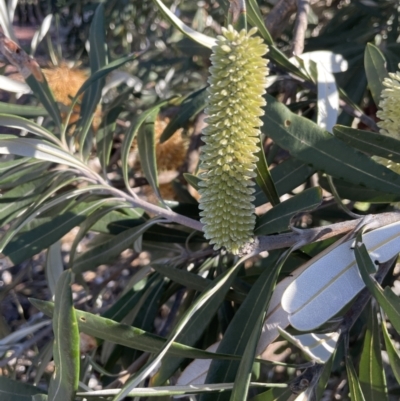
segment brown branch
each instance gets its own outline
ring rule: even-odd
[[[298,56],[302,53],[304,49],[304,45],[305,35],[307,28],[308,24],[307,17],[309,10],[309,0],[297,0],[297,13],[295,25],[294,30],[292,48],[292,54]]]
[[[287,25],[288,21],[291,16],[296,10],[296,0],[279,0],[278,2],[268,14],[265,20],[265,24],[269,32],[274,39],[280,36],[283,31]]]

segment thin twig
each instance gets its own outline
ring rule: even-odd
[[[0,368],[5,366],[9,364],[12,360],[17,358],[25,351],[35,344],[40,340],[52,332],[52,327],[50,324],[49,326],[45,328],[29,339],[21,344],[18,344],[13,353],[9,357],[0,360]]]
[[[396,222],[400,220],[400,212],[391,212],[374,215],[369,215],[362,218],[310,229],[298,230],[295,232],[259,237],[259,241],[254,252],[257,253],[277,249],[288,248],[299,242],[308,243],[317,242],[339,235],[347,233],[355,229],[360,222],[366,218],[368,218],[374,223],[367,225],[370,229],[384,226]]]
[[[297,0],[297,13],[295,25],[294,30],[292,48],[292,54],[299,56],[304,51],[304,46],[305,34],[308,26],[307,17],[309,10],[309,0]]]

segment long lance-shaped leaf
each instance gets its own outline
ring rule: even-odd
[[[10,154],[35,158],[59,164],[62,164],[74,167],[80,170],[88,171],[88,167],[73,156],[57,147],[45,141],[36,139],[26,138],[5,138],[2,134],[0,137],[0,154]]]
[[[160,220],[155,219],[147,222],[139,226],[126,230],[107,241],[95,246],[76,258],[73,263],[72,268],[75,273],[81,273],[88,270],[93,269],[101,264],[105,264],[112,261],[128,248],[151,226],[158,223]]]
[[[215,280],[214,285],[206,291],[201,294],[198,298],[185,313],[172,331],[167,341],[163,347],[154,358],[153,358],[130,379],[126,384],[120,394],[113,399],[113,401],[119,401],[125,397],[132,389],[138,386],[140,382],[150,374],[168,351],[172,344],[180,333],[196,312],[215,296],[216,292],[221,290],[226,282],[231,280],[237,273],[238,269],[241,265],[248,257],[243,257],[238,263]]]
[[[387,287],[383,290],[379,284],[371,274],[376,269],[367,251],[365,246],[362,242],[361,232],[357,239],[357,243],[354,251],[361,276],[365,284],[371,293],[376,299],[381,307],[385,312],[396,331],[400,333],[400,300],[390,287]]]
[[[206,47],[211,49],[216,43],[216,39],[203,34],[196,31],[186,25],[177,17],[176,17],[174,13],[165,6],[161,0],[153,0],[159,9],[163,14],[171,23],[174,26],[184,34],[196,42]]]
[[[253,364],[255,359],[257,346],[263,324],[264,319],[280,270],[291,253],[293,249],[288,249],[274,269],[265,269],[256,282],[241,307],[243,312],[238,311],[224,335],[224,339],[228,338],[230,342],[236,342],[231,336],[230,340],[228,335],[238,329],[241,321],[243,325],[243,334],[234,347],[234,354],[240,354],[240,347],[244,352],[236,373],[235,368],[231,369],[233,364],[225,364],[225,367],[220,366],[225,373],[224,382],[229,375],[229,369],[235,376],[234,386],[231,394],[230,401],[241,401],[247,398],[250,382]],[[247,340],[245,331],[252,325],[253,325]],[[207,383],[212,375],[211,371],[214,367],[212,362],[210,369],[210,374],[207,378]],[[244,321],[242,313],[248,314],[248,318]],[[228,399],[225,395],[217,399]],[[223,349],[223,339],[220,346]],[[232,349],[232,343],[229,347]]]
[[[128,189],[130,189],[129,184],[129,168],[128,159],[132,143],[138,131],[147,118],[154,113],[158,113],[161,107],[169,103],[172,100],[170,99],[161,102],[149,109],[145,111],[136,118],[132,123],[127,133],[125,134],[121,149],[121,159],[124,182]]]
[[[30,224],[21,230],[20,234],[15,237],[3,250],[3,254],[14,264],[20,263],[36,254],[42,250],[47,248],[61,238],[73,228],[80,224],[95,210],[104,204],[103,199],[86,202],[80,202],[76,205],[73,205],[55,216],[51,215],[33,220]]]
[[[264,192],[270,202],[274,206],[279,204],[280,202],[279,196],[276,189],[275,185],[270,172],[268,168],[268,164],[265,155],[261,140],[259,142],[259,150],[256,155],[258,159],[256,166],[256,181],[258,185]]]
[[[270,210],[260,217],[257,221],[255,229],[255,235],[267,235],[272,233],[285,231],[289,229],[290,222],[293,217],[300,212],[309,211],[314,209],[322,203],[322,192],[320,187],[314,187],[306,190],[282,203],[281,203]]]
[[[0,242],[0,252],[2,252],[7,245],[11,240],[21,229],[32,221],[38,216],[48,210],[66,201],[77,197],[82,194],[89,193],[103,193],[106,187],[99,185],[93,185],[83,188],[74,190],[69,192],[65,194],[60,195],[43,205],[38,208],[36,208],[27,216],[22,219],[22,221],[18,221],[14,228],[8,231],[2,238]]]
[[[49,386],[49,392],[48,397],[49,401],[74,401],[79,379],[80,356],[79,349],[79,335],[78,326],[72,299],[71,284],[71,271],[65,271],[61,276],[56,286],[55,305],[53,321],[54,341],[53,355],[55,366],[55,371]]]
[[[230,391],[233,387],[234,383],[221,383],[219,384],[210,385],[182,386],[171,386],[153,387],[137,388],[131,391],[128,395],[130,397],[158,397],[167,396],[171,397],[176,396],[180,396],[194,394],[221,392]],[[113,389],[109,390],[101,390],[77,393],[77,396],[88,398],[94,398],[111,396],[116,395],[121,391],[117,389]],[[287,384],[263,383],[252,382],[249,387],[256,388],[264,388],[268,387],[279,388],[286,388]]]
[[[352,401],[365,401],[365,399],[361,388],[360,383],[355,370],[352,360],[350,356],[346,356],[346,368],[348,377],[350,392],[350,396]]]
[[[370,304],[368,311],[368,318],[366,332],[364,338],[364,342],[359,367],[359,377],[361,388],[366,399],[372,401],[383,401],[388,400],[387,388],[381,353],[380,338],[380,331],[377,316],[377,308]]]
[[[115,322],[115,321],[86,312],[75,310],[80,331],[103,341],[108,341],[145,352],[156,353],[166,344],[167,340],[164,338],[135,327]],[[233,355],[208,352],[176,342],[173,342],[168,351],[168,355],[187,358],[206,359],[216,359],[218,358],[239,360],[238,356]],[[37,299],[30,299],[30,301],[35,307],[46,315],[52,317],[54,314],[54,303]],[[263,362],[261,359],[257,361]]]
[[[384,192],[400,194],[400,176],[375,162],[365,155],[355,150],[320,128],[312,121],[296,115],[272,97],[267,94],[267,104],[264,117],[264,132],[283,148],[288,150],[292,155],[306,163],[310,164],[318,170],[323,171],[332,176],[343,179],[351,183],[372,188]]]
[[[395,345],[390,337],[387,327],[385,319],[382,319],[382,331],[385,344],[386,351],[388,355],[390,365],[392,369],[394,375],[398,383],[400,383],[400,354]]]
[[[2,113],[15,115],[30,118],[42,116],[47,116],[48,114],[45,108],[37,106],[20,105],[7,103],[3,102],[0,102],[0,112]]]
[[[0,126],[16,128],[17,129],[25,130],[50,141],[62,149],[62,144],[60,140],[52,133],[46,129],[30,120],[14,115],[0,114]]]
[[[97,7],[90,27],[89,37],[90,49],[89,57],[91,73],[93,74],[106,65],[107,61],[105,30],[104,3],[100,3]],[[80,117],[76,128],[76,132],[79,137],[80,150],[81,155],[86,148],[85,140],[93,120],[94,114],[101,97],[102,92],[105,82],[104,78],[95,80],[83,96]]]
[[[348,127],[338,125],[333,128],[334,135],[349,145],[361,151],[374,155],[380,156],[398,163],[400,162],[400,141],[392,137],[369,131],[359,130]]]
[[[14,380],[10,378],[4,376],[0,376],[0,396],[2,401],[32,401],[32,396],[43,393],[43,391],[37,387],[30,385],[20,381]]]
[[[162,197],[159,190],[156,155],[155,148],[155,137],[154,126],[158,113],[159,109],[155,108],[147,117],[143,124],[138,131],[137,138],[138,148],[142,169],[145,176],[156,195],[162,202]]]
[[[368,86],[371,92],[374,101],[377,106],[379,105],[381,92],[384,88],[383,84],[384,78],[388,77],[388,73],[386,69],[386,61],[384,56],[380,50],[375,46],[372,43],[368,43],[365,50],[364,59],[365,70],[368,82]]]

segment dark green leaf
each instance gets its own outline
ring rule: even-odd
[[[178,342],[193,346],[200,338],[225,298],[227,292],[236,276],[237,275],[232,275],[214,296],[212,302],[207,303],[198,311],[194,315],[186,325],[176,339]],[[174,374],[184,360],[183,358],[174,358],[168,357],[163,360],[160,369],[155,378],[154,385],[163,384]],[[210,289],[214,284],[214,282],[210,281],[204,291],[204,292]]]
[[[230,323],[218,348],[217,352],[227,352],[242,357],[242,364],[238,361],[226,361],[221,363],[217,361],[212,361],[206,379],[206,383],[221,383],[234,382],[238,381],[240,388],[234,393],[236,398],[245,399],[250,378],[250,370],[254,361],[257,343],[260,334],[264,316],[270,300],[281,267],[285,258],[276,266],[265,269],[251,289],[249,293]],[[229,394],[214,396],[212,401],[219,401],[229,399]],[[199,400],[204,401],[212,400],[207,395],[203,395]],[[238,378],[238,368],[242,377]],[[249,353],[244,357],[245,352]],[[286,255],[290,254],[289,250]]]
[[[62,237],[74,227],[78,225],[86,219],[88,215],[102,205],[98,200],[86,203],[81,203],[70,209],[61,213],[56,216],[51,216],[41,217],[36,219],[24,227],[3,250],[3,254],[11,260],[16,265],[38,253],[42,250],[47,248]]]
[[[100,3],[97,7],[90,27],[89,39],[90,45],[90,52],[89,57],[91,72],[92,75],[107,64],[107,59],[105,29],[104,4]],[[93,80],[89,88],[84,94],[82,101],[80,117],[76,128],[76,132],[79,136],[80,150],[83,151],[86,137],[92,123],[94,114],[101,97],[102,92],[105,82],[105,78],[99,78],[101,79]]]
[[[169,103],[171,99],[161,102],[140,114],[132,123],[128,131],[125,135],[121,148],[121,158],[123,177],[126,185],[129,189],[129,172],[130,168],[128,163],[128,159],[130,152],[132,143],[137,133],[142,125],[150,115],[154,113],[158,113],[161,107]]]
[[[278,233],[289,229],[290,222],[293,217],[300,212],[309,211],[314,209],[322,203],[322,192],[320,187],[313,187],[315,188],[310,188],[274,207],[263,215],[259,217],[256,224],[255,231],[255,235],[266,235],[274,233]]]
[[[398,383],[400,383],[400,355],[398,350],[390,336],[387,329],[386,322],[383,318],[382,321],[382,329],[385,346],[388,356],[390,365],[392,369],[394,375]]]
[[[264,120],[265,133],[283,148],[288,150],[292,155],[317,169],[337,178],[342,179],[354,184],[369,187],[379,191],[400,194],[400,176],[372,160],[367,156],[355,150],[325,131],[309,120],[291,113],[287,108],[267,94],[267,105]]]
[[[369,401],[383,401],[388,400],[387,390],[385,377],[382,360],[380,342],[380,332],[376,308],[370,304],[368,311],[368,318],[366,330],[359,368],[359,379],[362,391],[366,400]]]
[[[387,193],[376,191],[372,189],[359,186],[352,184],[342,180],[337,179],[333,179],[333,183],[341,199],[349,199],[355,201],[374,203],[388,203],[400,201],[400,195],[389,194]],[[330,187],[326,177],[322,175],[320,175],[318,183],[324,189],[329,192],[330,191]]]
[[[375,272],[375,267],[367,251],[365,246],[361,241],[361,232],[357,237],[357,245],[354,250],[358,267],[359,267],[360,273],[364,282],[371,293],[375,298],[388,317],[396,331],[400,333],[400,300],[391,289],[390,287],[387,287],[383,290],[379,284],[371,274],[371,272]]]
[[[79,339],[79,333],[77,319],[73,305],[71,286],[71,270],[66,270],[60,277],[57,283],[55,295],[53,323],[54,339],[53,355],[55,367],[55,371],[49,385],[49,392],[48,397],[49,401],[74,401],[76,391],[78,388],[80,362]]]
[[[87,251],[76,258],[71,265],[74,273],[81,273],[95,268],[101,264],[105,264],[114,260],[125,250],[132,246],[137,239],[147,230],[149,226],[157,223],[157,221],[153,220],[136,227],[131,228],[100,244],[91,248]]]
[[[273,388],[265,392],[261,393],[254,397],[249,400],[251,401],[285,401],[289,400],[293,393],[292,393],[290,389],[286,388]]]
[[[244,352],[238,355],[242,354],[242,358],[238,367],[231,396],[229,401],[241,401],[247,398],[252,369],[256,354],[257,346],[262,329],[266,312],[281,269],[291,252],[289,249],[276,267],[269,269],[265,269],[252,288],[241,307],[242,313],[240,309],[234,317],[226,332],[222,341],[223,342],[230,333],[229,346],[235,355],[245,344]],[[231,334],[235,331],[240,331],[239,323],[243,324],[244,331],[251,327],[250,334],[246,340],[246,332],[243,336],[237,337],[238,343],[235,344],[236,338]],[[232,368],[235,363],[232,364],[228,362],[223,368],[227,368],[227,375],[221,377],[223,383],[230,376],[229,370],[233,374],[236,369]],[[206,382],[212,377],[212,366],[216,362],[212,362]],[[242,314],[243,321],[236,320],[236,315]],[[228,397],[222,396],[222,400]]]
[[[82,311],[75,310],[78,321],[79,330],[89,335],[105,341],[108,341],[146,352],[157,353],[165,343],[166,339],[138,328],[115,322],[112,320]],[[174,342],[168,352],[168,355],[187,358],[208,359],[218,358],[238,360],[240,358],[234,355],[223,355],[205,351]],[[48,316],[53,316],[54,312],[54,304],[51,302],[34,299],[29,300],[35,307]]]
[[[365,70],[368,82],[368,85],[375,103],[378,107],[379,104],[381,93],[384,88],[383,81],[388,75],[386,68],[386,61],[384,56],[380,50],[376,46],[371,43],[367,43],[364,56],[364,60]]]
[[[179,113],[175,117],[171,119],[167,126],[164,130],[160,138],[160,143],[167,141],[177,130],[185,126],[187,122],[205,108],[206,104],[206,100],[208,96],[207,88],[203,88],[191,94],[185,99],[183,101],[180,107]]]
[[[11,114],[28,118],[43,116],[47,116],[48,114],[47,110],[43,107],[12,104],[8,103],[0,102],[0,113]]]
[[[364,395],[363,395],[359,380],[356,373],[352,360],[350,356],[346,356],[346,368],[347,372],[350,391],[350,396],[352,401],[365,401]]]
[[[0,376],[0,396],[2,401],[32,401],[32,395],[44,393],[43,390],[20,381],[13,380],[4,376]]]
[[[61,130],[61,119],[60,112],[58,106],[43,75],[43,82],[39,82],[32,74],[24,80],[30,87],[39,100],[47,111],[50,116],[60,132]]]
[[[273,40],[265,25],[263,18],[256,0],[247,0],[246,3],[247,7],[246,8],[247,16],[250,24],[257,27],[258,31],[265,41],[269,46],[273,45]]]
[[[137,138],[138,148],[142,170],[148,182],[159,199],[162,200],[159,190],[156,155],[155,148],[155,135],[154,126],[158,113],[159,109],[155,109],[148,116],[138,131]]]
[[[264,192],[270,202],[274,206],[279,204],[280,200],[273,180],[270,173],[264,151],[261,140],[259,142],[259,150],[256,155],[258,159],[256,166],[256,181],[258,185]]]
[[[334,135],[349,145],[357,149],[370,154],[380,156],[398,163],[400,162],[400,141],[392,137],[369,131],[359,130],[337,125],[333,129]]]

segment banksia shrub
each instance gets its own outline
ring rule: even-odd
[[[222,247],[235,254],[239,253],[241,248],[253,241],[252,237],[255,223],[255,218],[253,201],[255,168],[258,137],[260,133],[259,128],[262,124],[260,118],[263,114],[262,106],[266,104],[263,98],[268,70],[267,60],[262,57],[269,50],[260,37],[254,37],[256,29],[238,32],[230,25],[218,38],[211,57],[212,66],[210,70],[208,103],[205,111],[208,116],[206,120],[208,125],[203,132],[204,145],[201,150],[200,163],[200,207],[205,236],[216,250]]]

